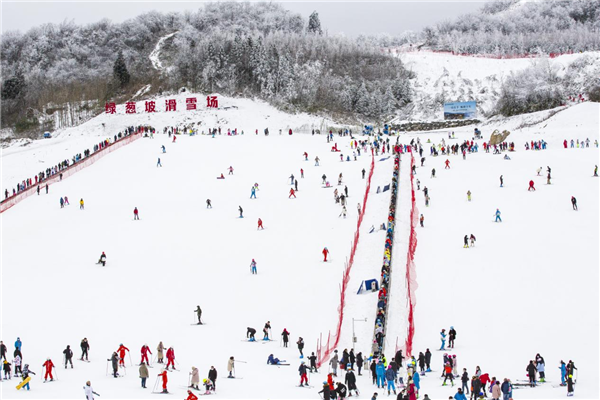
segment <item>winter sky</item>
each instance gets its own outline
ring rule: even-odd
[[[486,1],[478,0],[457,1],[453,0],[421,1],[387,1],[371,2],[341,1],[337,0],[325,2],[313,1],[282,1],[286,8],[307,17],[315,10],[319,13],[322,25],[331,34],[343,33],[349,36],[364,34],[387,33],[393,35],[409,30],[418,31],[424,27],[446,19],[450,19],[458,15],[478,9]],[[2,25],[2,32],[17,30],[24,32],[33,27],[46,23],[60,23],[66,20],[73,20],[78,24],[86,24],[107,18],[115,22],[121,22],[145,12],[156,10],[161,12],[195,10],[203,3],[196,1],[155,1],[91,1],[86,0],[72,1],[1,1]]]

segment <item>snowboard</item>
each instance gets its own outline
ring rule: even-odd
[[[16,389],[19,390],[29,382],[31,381],[31,377],[29,376],[26,378],[20,383],[16,386]]]

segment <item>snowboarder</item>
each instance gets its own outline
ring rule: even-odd
[[[139,370],[139,374],[141,379],[141,386],[142,388],[146,388],[146,381],[149,376],[149,372],[146,363],[142,361],[140,364]]]
[[[49,375],[50,378],[50,381],[53,381],[52,369],[55,367],[53,363],[50,358],[47,358],[47,359],[42,366],[45,367],[45,371],[44,382],[46,382]]]
[[[134,212],[133,210],[134,216],[134,220],[139,220],[139,212],[137,208],[138,207],[134,207]]]
[[[197,324],[200,325],[202,325],[201,319],[202,311],[199,305],[197,305],[195,312],[197,314],[198,322]]]
[[[499,209],[497,209],[495,213],[495,222],[502,222],[501,215],[501,213]]]
[[[149,364],[148,353],[151,354],[152,354],[147,344],[144,344],[141,349],[141,362],[140,364],[144,363],[144,359],[146,364]]]
[[[238,210],[240,214],[239,217],[239,218],[243,218],[243,210],[241,206],[238,206]]]
[[[97,264],[102,264],[104,267],[106,263],[106,257],[105,252],[102,252],[102,253]]]
[[[167,389],[168,378],[167,375],[167,369],[165,369],[157,376],[162,377],[162,393],[169,393]]]
[[[29,364],[25,364],[22,373],[22,381],[25,381],[29,376],[29,374],[37,375],[34,372],[29,369]],[[28,381],[23,387],[25,387],[28,391],[30,390],[30,386]]]
[[[575,197],[573,196],[571,197],[571,201],[573,209],[574,210],[578,210],[577,203],[577,201]]]
[[[253,258],[250,265],[251,273],[252,274],[257,274],[257,271],[256,262]]]
[[[322,261],[327,262],[327,258],[329,254],[329,251],[327,247],[325,247],[322,252],[323,256],[324,256],[324,260]]]
[[[73,367],[72,359],[73,355],[73,351],[70,349],[70,345],[67,345],[66,349],[63,352],[65,359],[65,369],[67,369],[67,364],[71,363],[70,364],[72,369]]]

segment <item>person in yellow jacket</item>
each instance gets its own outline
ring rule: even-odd
[[[83,198],[81,198],[79,203],[80,205],[80,209],[83,210],[84,208],[84,202]]]

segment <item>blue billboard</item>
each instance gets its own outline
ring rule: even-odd
[[[460,102],[444,103],[444,120],[461,119],[471,119],[476,118],[476,101],[470,101],[466,102]]]

